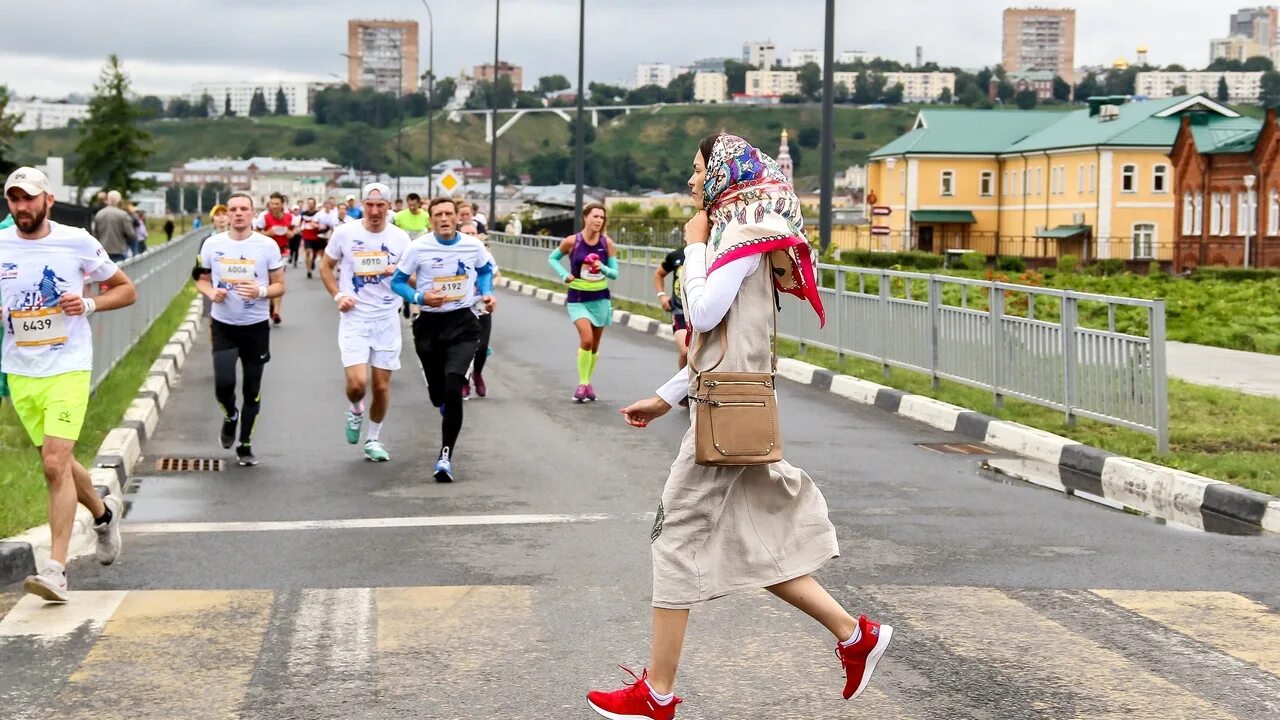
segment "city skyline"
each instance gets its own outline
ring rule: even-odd
[[[346,23],[356,9],[339,0],[314,0],[302,11],[284,0],[135,1],[107,5],[86,0],[68,0],[62,4],[30,7],[23,21],[60,29],[59,41],[51,43],[45,33],[13,33],[0,52],[0,81],[20,96],[60,97],[72,92],[89,93],[107,54],[120,54],[139,94],[186,94],[193,83],[260,79],[332,81],[346,76]],[[709,0],[694,7],[672,0],[653,0],[641,14],[623,0],[595,0],[587,3],[587,81],[629,85],[638,64],[648,62],[681,64],[705,57],[740,57],[743,42],[770,39],[784,58],[793,50],[821,48],[823,3],[813,0],[790,9],[787,24],[770,20],[773,3]],[[916,0],[912,3],[868,9],[837,7],[836,51],[858,49],[907,63],[913,62],[916,45],[924,45],[924,59],[947,66],[980,67],[1001,62],[1001,14],[1007,5],[971,0]],[[1219,36],[1239,3],[1202,4],[1183,0],[1167,3],[1158,15],[1097,0],[1060,5],[1078,10],[1076,54],[1078,65],[1108,65],[1118,57],[1133,58],[1139,45],[1149,46],[1152,63],[1204,67],[1209,38]],[[576,71],[577,3],[572,0],[546,0],[502,5],[502,59],[523,67],[529,85],[545,74],[562,74],[572,78]],[[450,76],[492,59],[493,5],[434,0],[436,77]],[[418,19],[424,71],[427,52],[427,21],[420,2],[372,0],[357,8],[360,18]],[[254,36],[252,28],[307,28],[307,32],[271,32],[269,38]],[[736,8],[735,18],[758,18],[757,22],[724,23],[724,9]],[[131,32],[102,33],[101,27],[135,22]],[[456,31],[458,17],[468,18],[466,33]],[[919,24],[920,14],[947,22]],[[60,20],[69,16],[81,19],[73,28]],[[724,25],[734,32],[706,32]],[[629,36],[643,42],[616,41]]]

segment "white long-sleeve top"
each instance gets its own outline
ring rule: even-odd
[[[706,245],[699,244],[686,249],[686,255],[682,270],[682,285],[685,299],[684,308],[685,318],[691,328],[697,328],[702,332],[713,329],[722,321],[732,305],[745,279],[753,274],[759,267],[761,255],[757,254],[735,260],[725,265],[712,278],[707,276]],[[687,365],[656,391],[657,395],[673,407],[687,396],[690,378]]]

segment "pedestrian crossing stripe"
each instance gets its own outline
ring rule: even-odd
[[[48,605],[32,596],[21,597],[0,619],[0,715],[16,717],[102,718],[105,697],[135,718],[274,717],[436,717],[423,709],[456,702],[444,717],[511,717],[526,694],[541,695],[549,708],[576,708],[584,689],[545,675],[582,662],[581,673],[604,673],[618,653],[647,652],[647,624],[638,606],[608,611],[616,626],[574,628],[599,642],[564,644],[564,631],[552,621],[567,591],[527,586],[442,586],[287,590],[159,590],[74,592],[67,605]],[[858,716],[925,720],[942,717],[1233,719],[1280,716],[1280,612],[1254,599],[1230,592],[1102,590],[1025,590],[960,587],[873,586],[832,590],[852,610],[864,609],[897,628],[893,646],[857,707]],[[681,688],[689,707],[704,706],[704,717],[759,717],[757,701],[804,711],[804,718],[847,717],[852,710],[838,699],[839,666],[804,628],[810,624],[761,592],[716,602],[694,616],[729,604],[730,624],[749,615],[780,627],[763,637],[729,638],[732,654],[691,638],[682,665]],[[620,644],[617,617],[627,617],[625,642]],[[1141,650],[1148,641],[1169,652]]]

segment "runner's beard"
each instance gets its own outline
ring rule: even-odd
[[[20,231],[25,234],[30,234],[39,230],[45,222],[48,216],[48,209],[44,208],[34,214],[23,212],[14,214],[15,224]]]

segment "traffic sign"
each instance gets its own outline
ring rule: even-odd
[[[436,181],[439,188],[443,190],[446,194],[450,194],[463,183],[451,170],[446,170]]]
[[[872,206],[872,216],[886,216],[891,215],[893,209],[889,206]]]
[[[885,236],[891,234],[891,229],[886,226],[871,226],[871,234],[875,236]]]

